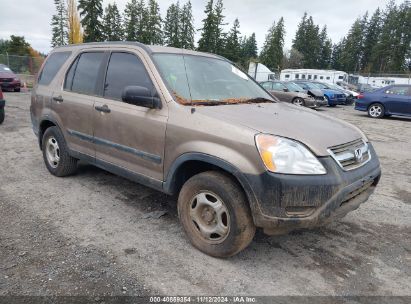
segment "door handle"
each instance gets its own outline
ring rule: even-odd
[[[98,112],[110,113],[111,111],[107,105],[102,105],[104,106],[95,106],[95,110],[100,111]]]
[[[62,96],[60,95],[61,96],[57,96],[53,97],[53,100],[57,102],[63,102],[64,100]]]

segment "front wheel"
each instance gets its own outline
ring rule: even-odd
[[[384,106],[378,103],[377,103],[370,105],[370,107],[368,109],[368,115],[373,118],[382,118],[384,115],[385,111]]]
[[[2,109],[0,109],[0,123],[1,125],[4,121],[5,117],[5,112],[4,108]]]
[[[301,98],[295,98],[292,102],[292,104],[299,106],[304,106],[305,104],[304,105],[304,100]]]
[[[244,193],[240,186],[230,177],[222,173],[210,171],[193,176],[185,183],[179,195],[178,202],[178,214],[184,230],[188,238],[194,247],[207,254],[216,257],[227,257],[232,256],[246,248],[253,239],[256,229],[251,216],[251,212]]]

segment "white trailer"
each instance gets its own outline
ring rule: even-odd
[[[248,72],[249,75],[259,82],[271,80],[278,78],[276,74],[269,69],[269,68],[262,64],[257,62],[250,62]]]
[[[349,82],[353,84],[360,85],[366,85],[373,88],[380,88],[391,85],[398,84],[396,85],[407,84],[411,84],[411,81],[410,76],[406,77],[368,77],[357,75],[350,75],[349,78]]]
[[[346,72],[333,70],[328,70],[306,69],[286,69],[281,71],[280,80],[285,81],[303,80],[316,81],[335,84],[339,82],[348,82],[348,75]]]

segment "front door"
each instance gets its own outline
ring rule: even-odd
[[[121,97],[124,88],[128,86],[139,86],[148,88],[154,97],[158,92],[151,79],[151,72],[145,62],[145,58],[140,54],[134,52],[118,50],[111,53],[108,63],[104,84],[103,97],[97,98],[94,107],[94,141],[96,145],[96,162],[102,161],[106,165],[113,165],[127,171],[160,181],[163,181],[163,166],[165,137],[168,111],[165,101],[161,109],[151,109],[123,102]]]

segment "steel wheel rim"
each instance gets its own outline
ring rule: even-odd
[[[299,106],[303,106],[303,101],[300,99],[296,99],[294,102],[295,105]]]
[[[60,153],[59,146],[57,140],[53,137],[49,137],[46,143],[46,157],[49,164],[52,168],[57,168],[59,164],[60,158]]]
[[[371,107],[369,112],[372,117],[377,117],[381,116],[382,112],[382,110],[380,106],[376,105],[375,105]]]
[[[190,219],[194,230],[202,239],[208,243],[217,244],[223,242],[227,237],[230,231],[230,216],[227,208],[222,200],[214,193],[204,191],[195,195],[191,201],[189,207],[190,215]]]

